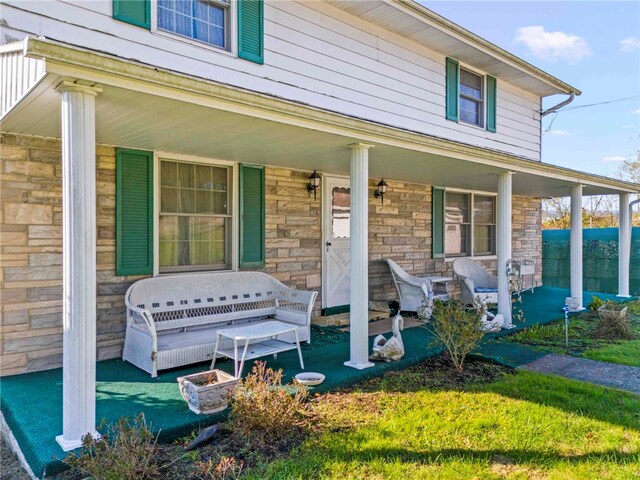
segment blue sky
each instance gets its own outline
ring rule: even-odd
[[[637,155],[640,145],[640,1],[610,2],[578,1],[553,2],[507,1],[499,2],[473,1],[421,1],[425,6],[583,91],[567,108],[631,97],[635,98],[615,103],[559,112],[555,119],[550,115],[543,120],[543,129],[550,132],[543,134],[542,157],[544,162],[604,175],[614,176],[621,160]],[[563,100],[567,96],[554,96],[545,99],[544,106],[549,107]]]

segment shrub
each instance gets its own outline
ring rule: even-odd
[[[157,459],[157,439],[147,426],[144,415],[141,413],[131,421],[127,418],[123,417],[113,424],[108,424],[103,420],[97,431],[101,437],[97,439],[88,434],[83,437],[81,451],[77,454],[69,454],[64,462],[97,480],[143,480],[159,478]]]
[[[213,460],[210,459],[206,461],[199,462],[198,466],[200,470],[200,477],[213,480],[235,480],[239,478],[243,468],[244,464],[242,461],[238,462],[232,457],[222,456],[217,464],[214,464]]]
[[[257,361],[254,365],[251,373],[239,384],[230,400],[231,408],[228,424],[233,433],[241,435],[243,439],[249,443],[279,443],[302,431],[307,423],[308,405],[306,401],[308,397],[308,390],[303,385],[295,384],[286,386],[282,385],[282,370],[275,371],[270,368],[266,368],[265,363]]]
[[[593,312],[597,311],[599,307],[603,306],[605,303],[602,299],[594,295],[592,296],[592,300],[588,305],[588,309]]]
[[[431,324],[432,331],[436,337],[444,346],[458,373],[462,373],[466,356],[477,347],[483,336],[481,329],[481,321],[483,310],[480,304],[473,309],[467,309],[461,301],[455,300],[444,301],[436,301]]]
[[[607,301],[598,311],[599,321],[593,333],[594,337],[609,339],[609,340],[632,339],[635,337],[629,317],[626,305],[611,301]]]

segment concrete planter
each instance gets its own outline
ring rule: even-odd
[[[617,307],[612,307],[606,304],[597,309],[597,313],[601,321],[621,321],[627,318],[628,307],[620,305]]]
[[[232,394],[240,379],[219,370],[216,369],[208,371],[177,378],[181,393],[183,397],[187,402],[190,409],[197,414],[212,414],[223,410],[227,407],[229,398]]]

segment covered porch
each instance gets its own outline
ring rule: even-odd
[[[142,412],[162,441],[171,441],[191,433],[193,429],[216,423],[224,418],[224,413],[207,416],[199,416],[191,412],[180,395],[176,377],[208,369],[208,363],[161,372],[156,380],[129,363],[115,359],[98,362],[96,372],[96,419],[112,422],[123,416],[134,416]],[[60,462],[66,455],[54,439],[62,420],[62,368],[3,378],[1,397],[2,414],[33,473],[38,477],[45,471],[50,474],[61,468]],[[402,333],[406,349],[406,356],[399,362],[377,363],[371,369],[359,370],[343,366],[343,359],[349,355],[349,334],[332,332],[326,341],[327,330],[319,326],[312,331],[312,343],[302,347],[307,370],[326,374],[326,381],[311,392],[323,392],[338,389],[381,375],[387,371],[405,368],[441,353],[441,349],[432,344],[433,337],[426,326],[407,328]],[[523,292],[522,305],[525,321],[516,324],[514,329],[486,335],[481,348],[482,358],[514,367],[536,359],[544,354],[525,348],[517,352],[508,352],[491,341],[497,337],[510,334],[535,324],[546,324],[561,317],[565,297],[569,295],[569,289],[538,287],[534,292]],[[287,382],[300,371],[296,351],[279,354],[277,361],[270,357],[264,359],[270,368],[283,369]],[[220,361],[216,366],[230,373],[233,369],[232,361]],[[596,294],[603,299],[616,299],[614,295]],[[583,298],[585,302],[591,298],[592,292],[585,292]],[[373,335],[366,340],[371,345]]]
[[[152,151],[157,155],[194,159],[216,159],[235,164],[247,164],[350,177],[349,303],[351,310],[351,333],[341,342],[316,349],[312,342],[306,353],[310,367],[322,365],[336,381],[325,383],[328,389],[363,379],[392,366],[370,364],[367,319],[370,284],[369,216],[378,206],[369,183],[375,179],[490,193],[496,196],[496,250],[489,260],[497,266],[499,311],[511,325],[511,301],[505,264],[512,256],[512,196],[535,198],[571,194],[573,201],[572,281],[571,296],[582,297],[580,218],[582,195],[616,193],[628,205],[632,185],[543,164],[534,160],[421,134],[334,113],[291,102],[181,75],[47,41],[30,39],[24,46],[25,58],[42,63],[39,76],[2,118],[2,132],[62,139],[63,295],[63,369],[8,378],[5,384],[51,382],[50,415],[42,415],[48,426],[39,425],[48,436],[29,446],[33,456],[62,452],[51,446],[55,434],[67,450],[78,446],[80,436],[93,429],[98,418],[126,415],[143,406],[154,426],[168,434],[200,421],[188,412],[179,423],[169,422],[171,408],[182,408],[173,376],[156,381],[157,395],[149,395],[143,373],[131,371],[132,382],[122,381],[129,369],[115,359],[96,365],[96,256],[98,252],[96,190],[96,144]],[[442,227],[439,239],[425,226],[431,215],[425,201],[420,219],[434,255],[413,264],[414,273],[436,258],[445,270]],[[407,331],[408,353],[401,366],[438,352],[416,347],[429,342],[423,329]],[[17,418],[30,418],[24,404],[16,403],[5,415],[9,424]],[[241,268],[235,243],[231,248],[230,270]],[[19,443],[27,445],[27,433],[16,433]],[[389,250],[411,252],[412,243],[405,241],[403,249]],[[380,252],[375,260],[382,261],[387,254]],[[286,373],[297,373],[291,365]],[[540,226],[530,225],[534,234]],[[394,209],[382,212],[394,216]],[[149,274],[161,273],[155,267]]]

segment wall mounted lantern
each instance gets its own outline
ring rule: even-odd
[[[318,174],[316,170],[314,170],[312,174],[309,177],[309,182],[307,185],[307,191],[309,192],[309,196],[310,196],[312,191],[314,195],[314,200],[318,199],[317,198],[316,193],[318,186],[319,188],[321,178],[319,174]]]
[[[381,179],[379,183],[378,183],[375,191],[374,196],[381,199],[381,203],[384,204],[384,196],[387,190],[388,186],[384,179]]]

